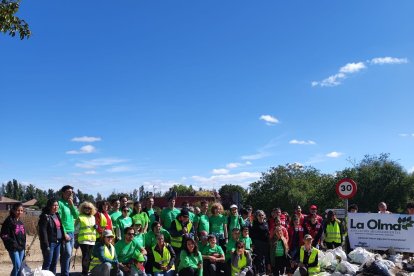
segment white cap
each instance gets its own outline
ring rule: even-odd
[[[237,209],[238,208],[237,205],[234,204],[230,206],[230,209],[236,208]]]

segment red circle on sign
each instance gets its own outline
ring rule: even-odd
[[[357,186],[356,182],[349,178],[347,178],[340,180],[336,185],[336,192],[339,197],[343,199],[349,199],[355,196],[355,195],[357,191]]]

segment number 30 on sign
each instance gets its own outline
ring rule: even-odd
[[[355,195],[357,191],[357,186],[356,182],[349,178],[347,178],[340,180],[336,185],[336,192],[339,197],[343,199],[349,199],[355,196]]]

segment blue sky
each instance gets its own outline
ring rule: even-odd
[[[39,187],[56,189],[69,183],[85,192],[108,194],[112,191],[129,191],[143,184],[148,190],[164,191],[175,182],[206,188],[218,188],[226,182],[246,186],[259,178],[261,173],[274,166],[297,162],[330,173],[353,165],[348,160],[359,160],[366,154],[388,153],[408,171],[413,171],[414,111],[412,107],[414,86],[414,32],[413,1],[241,1],[84,1],[22,1],[19,15],[30,24],[34,36],[24,41],[1,34],[0,99],[0,183],[14,178],[24,183],[32,183]]]

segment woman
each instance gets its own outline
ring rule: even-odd
[[[327,221],[324,226],[324,231],[325,237],[324,239],[327,249],[333,249],[337,247],[341,246],[342,242],[343,232],[341,225],[341,222],[336,218],[336,214],[334,211],[330,210],[327,215]]]
[[[108,214],[109,206],[109,202],[105,200],[101,201],[98,201],[96,204],[97,211],[95,215],[95,223],[97,226],[97,240],[101,236],[105,229],[106,230],[111,230],[112,232],[112,221],[110,215]]]
[[[289,245],[290,255],[292,259],[298,259],[299,250],[301,245],[302,246],[303,245],[304,229],[302,225],[300,223],[300,219],[298,216],[294,216],[288,229],[289,241],[288,239]]]
[[[142,204],[138,201],[134,203],[133,213],[132,211],[131,215],[130,215],[133,220],[136,219],[137,221],[137,219],[141,220],[142,224],[142,233],[146,233],[148,230],[148,225],[150,220],[147,213],[143,211],[142,206]]]
[[[228,240],[227,224],[227,220],[226,217],[221,214],[223,211],[223,206],[219,203],[214,203],[211,207],[211,214],[212,214],[209,219],[210,225],[210,234],[211,234],[215,235],[220,246],[225,250],[225,246]]]
[[[252,267],[252,260],[251,256],[249,252],[245,250],[244,243],[240,241],[239,240],[236,244],[236,251],[232,254],[231,259],[231,275],[234,276],[242,276],[240,275],[252,276],[254,275]]]
[[[159,234],[156,238],[157,238],[157,243],[152,249],[149,253],[148,259],[148,263],[153,265],[152,269],[154,276],[175,276],[175,253],[171,245],[165,243],[163,234]]]
[[[121,216],[117,218],[115,225],[116,233],[117,240],[124,240],[124,232],[127,227],[131,227],[133,224],[132,218],[129,215],[129,211],[130,211],[129,207],[125,206],[123,207],[122,208],[122,214]]]
[[[42,251],[43,259],[42,270],[48,270],[56,274],[56,268],[57,262],[59,258],[61,245],[65,240],[65,235],[61,219],[58,213],[59,207],[58,201],[53,198],[48,200],[44,209],[43,209],[39,219],[38,225],[39,233],[40,246]]]
[[[80,246],[82,254],[82,275],[88,275],[89,267],[90,260],[93,248],[95,244],[96,238],[96,228],[97,228],[94,216],[96,212],[96,210],[93,204],[85,200],[79,207],[79,216],[75,223],[75,248]]]
[[[286,239],[283,234],[282,226],[276,226],[271,244],[270,259],[272,270],[274,276],[284,275],[286,267],[288,266],[288,243]]]
[[[203,276],[203,259],[201,254],[198,250],[197,244],[191,237],[185,241],[185,245],[183,249],[180,254],[180,263],[178,269],[180,276]]]
[[[265,213],[261,210],[257,210],[255,214],[255,218],[250,234],[254,247],[254,252],[256,256],[254,260],[254,265],[256,270],[255,272],[259,274],[266,274],[266,268],[269,263],[270,265],[269,256],[269,230],[267,222],[265,220]]]
[[[117,274],[118,268],[118,262],[116,252],[114,247],[112,244],[114,236],[111,230],[104,230],[102,237],[99,242],[96,243],[93,249],[92,257],[89,268],[92,276],[108,276],[113,275],[122,276],[124,272],[120,271]]]
[[[304,244],[305,245],[300,248],[300,254],[299,265],[300,275],[317,275],[320,271],[320,267],[318,263],[318,254],[319,250],[311,245],[313,240],[311,235],[307,234],[306,234],[304,238]]]
[[[15,203],[12,207],[8,216],[3,223],[0,234],[6,249],[8,252],[11,259],[13,265],[13,269],[10,276],[18,276],[21,265],[24,258],[25,253],[26,241],[26,233],[23,222],[21,220],[24,211],[22,203]]]

